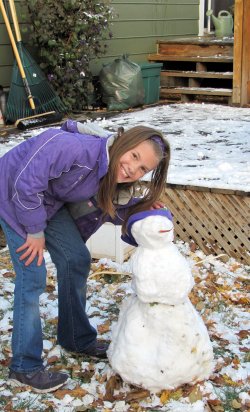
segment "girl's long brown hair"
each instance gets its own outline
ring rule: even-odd
[[[121,134],[116,138],[109,151],[110,162],[108,171],[101,181],[98,193],[98,206],[103,210],[104,214],[109,214],[113,219],[115,215],[115,207],[113,202],[118,198],[119,191],[123,189],[130,189],[133,195],[138,182],[121,183],[117,185],[116,181],[117,171],[119,160],[124,153],[131,150],[143,141],[148,140],[151,142],[156,154],[160,160],[158,166],[153,170],[151,180],[147,186],[146,192],[141,199],[135,205],[130,207],[123,226],[123,231],[125,230],[126,222],[130,215],[142,211],[150,209],[154,202],[160,199],[165,184],[170,158],[170,147],[168,142],[163,137],[162,133],[152,128],[145,126],[136,126]],[[150,140],[153,136],[157,136],[161,138],[165,146],[165,150],[163,156],[159,144],[152,140]]]

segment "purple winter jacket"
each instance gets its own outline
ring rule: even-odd
[[[21,236],[26,238],[27,233],[33,234],[42,231],[46,228],[47,222],[63,205],[71,202],[74,217],[82,236],[85,241],[104,223],[101,210],[96,206],[94,197],[98,190],[100,180],[107,172],[109,160],[107,146],[108,138],[78,133],[77,122],[69,120],[59,129],[51,128],[38,135],[23,142],[6,153],[0,160],[0,216]],[[121,225],[127,206],[135,202],[132,200],[116,211],[118,216],[113,223]],[[110,217],[104,221],[113,221]]]

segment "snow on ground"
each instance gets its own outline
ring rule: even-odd
[[[41,312],[44,330],[44,357],[50,368],[64,370],[71,376],[65,387],[51,394],[39,395],[31,392],[29,388],[12,388],[7,384],[8,366],[11,355],[10,341],[11,339],[14,274],[7,247],[0,252],[0,411],[52,411],[72,412],[76,411],[129,412],[159,411],[176,412],[219,412],[250,411],[250,360],[249,353],[250,317],[249,313],[250,267],[242,264],[231,258],[223,259],[212,256],[206,257],[200,250],[192,251],[187,243],[177,242],[178,248],[189,261],[195,281],[195,285],[190,295],[191,301],[201,314],[208,329],[213,345],[216,363],[215,371],[209,380],[192,386],[185,385],[172,391],[164,391],[153,395],[144,390],[124,383],[112,372],[108,361],[94,361],[87,357],[74,358],[56,344],[57,304],[57,286],[55,269],[47,252],[46,259],[48,271],[47,289],[41,297]],[[121,125],[128,127],[142,123],[155,127],[161,130],[169,137],[172,149],[172,157],[168,182],[173,183],[224,188],[249,191],[250,110],[216,105],[194,104],[174,105],[156,107],[129,113],[127,112],[110,119],[99,119],[98,124],[114,130]],[[93,325],[97,327],[100,339],[110,340],[112,323],[117,320],[121,300],[131,293],[130,283],[129,262],[119,265],[106,258],[92,263],[92,273],[88,283],[88,297],[87,310]],[[27,137],[37,134],[41,130],[28,131],[0,142],[0,155]]]
[[[249,383],[250,369],[249,346],[250,323],[249,308],[249,268],[232,259],[224,262],[219,259],[208,258],[200,251],[192,252],[187,244],[178,241],[178,247],[189,261],[195,280],[195,286],[190,295],[190,299],[203,318],[212,340],[216,364],[215,371],[209,380],[201,382],[192,386],[184,385],[172,391],[166,390],[153,395],[142,389],[123,383],[119,377],[113,374],[108,361],[95,361],[83,356],[77,358],[73,357],[56,344],[57,304],[57,287],[55,270],[48,254],[46,252],[46,260],[48,271],[47,290],[41,297],[41,313],[44,331],[44,358],[50,368],[67,372],[70,378],[66,385],[52,394],[40,395],[34,394],[27,388],[11,388],[7,383],[8,365],[11,355],[10,344],[12,324],[12,316],[11,307],[13,302],[14,276],[7,248],[0,251],[0,304],[1,308],[0,327],[1,340],[0,347],[0,407],[2,411],[43,411],[70,412],[79,411],[126,412],[162,411],[181,412],[218,412],[249,411],[250,402]],[[88,296],[87,311],[92,324],[97,327],[99,339],[110,340],[112,324],[117,320],[122,300],[131,293],[130,283],[132,278],[128,272],[129,263],[119,265],[107,259],[103,259],[92,263],[92,271],[88,286]]]
[[[123,114],[114,119],[103,121],[103,127],[112,125],[130,127],[141,124],[155,127],[161,131],[168,137],[172,151],[168,182],[176,184],[188,184],[205,187],[249,191],[250,187],[250,109],[227,107],[218,105],[198,104],[173,104],[165,106],[159,106],[135,112]]]
[[[142,124],[154,127],[161,131],[168,137],[172,150],[170,166],[167,181],[171,183],[184,185],[188,184],[213,188],[250,191],[250,108],[237,108],[219,105],[205,104],[171,104],[148,108],[143,110],[122,113],[118,116],[109,119],[101,118],[95,121],[98,125],[111,130],[115,130],[120,126],[127,128]],[[24,139],[42,132],[46,128],[30,130],[8,139],[8,142],[0,141],[0,156]]]

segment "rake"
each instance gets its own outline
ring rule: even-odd
[[[9,0],[10,9],[17,39],[17,44],[15,41],[4,5],[2,0],[0,0],[0,6],[16,60],[13,67],[11,84],[5,114],[6,120],[14,124],[20,129],[26,129],[32,127],[36,127],[47,124],[60,121],[66,111],[65,106],[55,92],[42,71],[30,54],[25,48],[22,41],[16,12],[14,0]]]

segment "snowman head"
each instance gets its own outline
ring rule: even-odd
[[[136,241],[139,246],[141,246],[154,249],[158,249],[166,246],[168,243],[173,241],[173,223],[167,218],[163,216],[157,215],[159,216],[150,216],[138,221],[134,223],[132,227],[131,232]]]
[[[123,240],[135,246],[140,246],[152,248],[158,248],[163,247],[168,243],[173,241],[173,228],[172,217],[171,212],[166,209],[156,209],[137,213],[133,215],[128,219],[127,226],[127,231],[126,235],[121,236]]]

